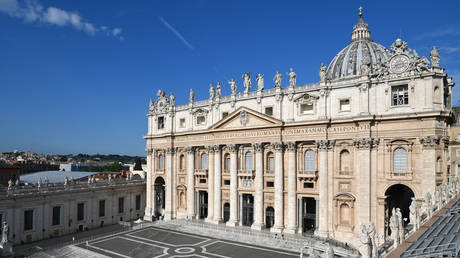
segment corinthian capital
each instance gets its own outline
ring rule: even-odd
[[[166,153],[169,154],[174,154],[176,150],[176,147],[169,147],[166,149]]]
[[[147,148],[146,151],[147,155],[151,155],[153,152],[153,148]]]
[[[329,150],[333,149],[333,148],[335,145],[335,140],[317,140],[316,143],[317,148],[320,150],[326,151]]]
[[[373,137],[369,138],[357,138],[353,140],[353,143],[356,148],[361,149],[369,149],[377,147],[379,145],[380,141],[378,138],[374,138]]]
[[[193,154],[195,149],[193,146],[189,146],[184,149],[188,154]]]
[[[210,145],[206,146],[206,149],[210,155],[211,154],[214,153],[214,146],[213,145]]]
[[[253,145],[255,152],[263,152],[263,144],[260,143],[257,143],[253,144]]]
[[[284,149],[284,145],[283,142],[275,142],[271,143],[272,148],[276,151],[282,151]]]
[[[219,145],[214,145],[212,146],[213,152],[219,152],[221,150],[221,146]]]
[[[287,142],[285,146],[286,146],[286,150],[290,152],[292,152],[296,150],[296,143],[294,142]]]
[[[424,146],[422,147],[428,148],[432,148],[437,146],[440,142],[440,137],[435,135],[434,136],[430,136],[420,137],[420,143]]]
[[[228,151],[231,153],[236,153],[238,149],[238,145],[234,144],[229,144],[228,146],[227,144]]]

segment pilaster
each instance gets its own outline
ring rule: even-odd
[[[229,220],[226,224],[233,227],[237,225],[238,223],[238,199],[237,186],[238,182],[237,173],[237,156],[238,146],[234,144],[231,144],[227,146],[230,153],[230,216]]]
[[[195,180],[194,176],[195,162],[194,154],[195,156],[195,151],[194,147],[187,147],[186,150],[188,154],[188,161],[187,190],[187,217],[190,219],[194,218],[195,214],[195,196],[194,189]]]
[[[314,234],[322,237],[329,237],[328,217],[331,215],[329,211],[328,204],[328,156],[328,151],[332,150],[335,142],[330,140],[320,140],[316,142],[316,144],[319,151],[319,160],[318,164],[319,176],[318,182],[319,194],[319,219],[317,229]]]
[[[263,207],[264,207],[263,184],[264,184],[263,179],[263,144],[259,143],[254,144],[255,156],[255,193],[254,210],[254,214],[255,220],[251,228],[256,230],[260,230],[264,228],[264,221],[263,216],[264,212]]]
[[[275,211],[275,218],[274,225],[271,229],[272,232],[281,232],[284,227],[284,186],[283,163],[283,152],[284,146],[282,142],[276,142],[271,144],[275,152],[275,180],[274,184],[275,188],[275,193],[274,195],[275,203],[274,207]]]
[[[285,231],[287,233],[295,234],[297,228],[296,221],[296,215],[295,217],[296,211],[296,146],[295,142],[288,142],[286,146],[286,150],[288,158],[288,190],[287,188],[288,194],[288,214],[291,216],[288,216],[287,227]]]

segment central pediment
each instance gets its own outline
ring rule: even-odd
[[[210,130],[229,130],[249,128],[270,127],[283,125],[281,121],[272,117],[253,110],[246,107],[241,107],[236,110],[223,119],[211,126]]]

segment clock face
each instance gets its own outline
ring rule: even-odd
[[[408,68],[409,64],[409,60],[406,56],[402,55],[394,57],[391,61],[390,64],[391,71],[395,73],[399,73],[403,72]]]

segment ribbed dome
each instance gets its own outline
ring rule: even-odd
[[[370,32],[367,25],[362,18],[362,13],[360,10],[358,24],[355,25],[352,35],[352,39],[348,46],[346,47],[337,54],[328,66],[326,74],[326,79],[333,80],[350,76],[361,75],[361,67],[363,63],[367,63],[370,71],[379,60],[386,60],[389,56],[388,50],[383,46],[374,42],[370,36]]]

